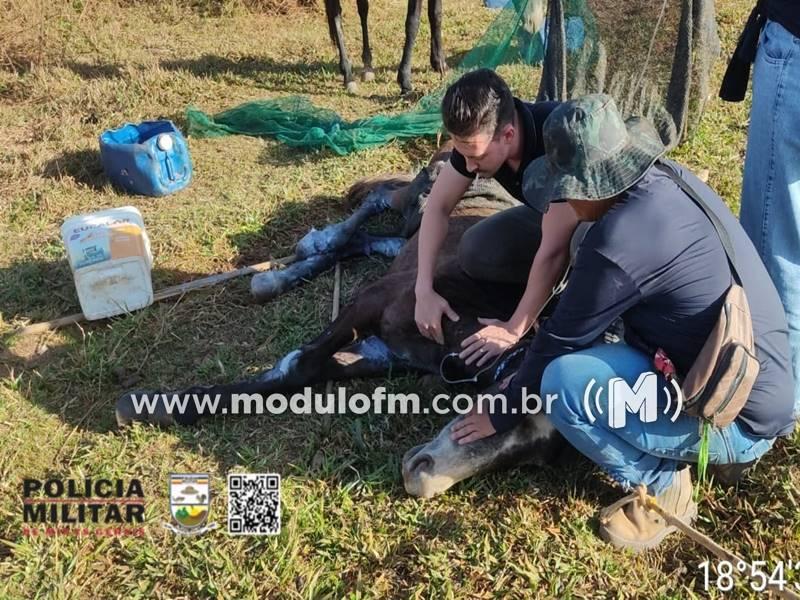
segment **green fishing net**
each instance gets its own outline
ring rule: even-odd
[[[713,0],[683,0],[676,2],[644,0],[513,0],[504,7],[472,49],[436,90],[419,100],[413,111],[346,121],[333,111],[314,106],[306,98],[297,96],[248,102],[211,116],[191,106],[187,111],[190,136],[211,137],[235,134],[272,137],[292,147],[307,149],[328,148],[340,155],[398,140],[435,135],[441,131],[440,103],[448,84],[463,73],[482,66],[497,69],[506,64],[523,70],[525,81],[510,80],[513,91],[525,98],[560,100],[588,93],[603,91],[612,95],[625,115],[645,115],[654,121],[666,146],[673,147],[698,118],[708,93],[710,67],[719,50]],[[539,90],[525,97],[520,88]]]

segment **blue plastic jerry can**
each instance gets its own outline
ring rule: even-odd
[[[170,120],[144,121],[138,125],[127,123],[119,128],[107,130],[100,135],[100,146],[101,160],[106,174],[113,184],[130,193],[152,196],[161,196],[176,192],[188,185],[192,175],[192,165],[185,138]]]

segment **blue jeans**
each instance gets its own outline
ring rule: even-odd
[[[664,414],[668,401],[663,391],[664,379],[658,374],[656,420],[645,423],[636,412],[627,412],[624,426],[611,427],[609,393],[613,378],[621,378],[633,391],[641,374],[654,371],[651,359],[640,351],[624,343],[600,345],[554,359],[544,371],[541,387],[541,398],[551,393],[557,395],[549,410],[549,416],[556,429],[577,449],[605,470],[627,490],[643,482],[652,494],[658,494],[670,485],[674,474],[685,462],[697,462],[700,445],[700,420],[681,412],[672,420],[675,404]],[[748,433],[735,421],[727,427],[710,429],[709,464],[727,464],[748,462],[757,459],[771,447],[775,439],[758,438]],[[593,378],[595,383],[588,394],[586,389]]]
[[[760,255],[775,285],[784,306],[789,328],[789,339],[792,350],[792,365],[795,381],[795,417],[800,416],[800,134],[800,41],[776,22],[768,21],[762,32],[755,61],[753,80],[753,94],[741,199],[740,221]]]

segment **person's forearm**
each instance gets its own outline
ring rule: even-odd
[[[418,237],[418,270],[415,289],[417,293],[433,290],[433,280],[437,256],[445,238],[449,227],[449,216],[440,210],[433,209],[424,212]]]
[[[568,262],[569,255],[566,251],[545,256],[537,254],[531,267],[525,291],[514,313],[508,322],[509,328],[520,336],[527,332],[549,299],[553,289],[558,282]]]

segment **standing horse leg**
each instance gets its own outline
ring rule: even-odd
[[[357,6],[361,23],[362,35],[362,61],[364,68],[362,76],[362,80],[366,82],[373,81],[375,76],[373,69],[371,48],[369,40],[368,23],[369,0],[357,0]]]
[[[339,68],[341,73],[344,78],[344,84],[348,92],[353,93],[357,90],[357,83],[353,80],[351,64],[348,58],[344,41],[344,37],[342,23],[342,13],[340,0],[325,0],[325,6],[326,16],[328,23],[330,37],[337,47],[339,55]]]
[[[431,29],[431,46],[430,61],[431,67],[441,75],[444,75],[447,69],[445,57],[442,45],[442,33],[441,29],[442,17],[442,0],[428,0],[428,16]]]
[[[411,81],[411,60],[413,47],[419,26],[421,12],[422,0],[408,0],[408,6],[405,24],[405,41],[400,65],[398,71],[397,80],[401,88],[403,95],[412,91]]]

